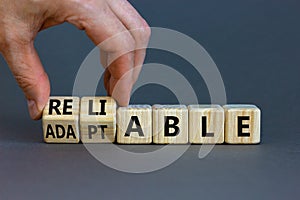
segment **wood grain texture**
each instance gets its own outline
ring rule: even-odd
[[[77,97],[50,97],[48,102],[44,109],[42,118],[43,128],[44,141],[47,143],[77,143],[80,141],[79,126],[79,115],[80,99]]]
[[[224,110],[221,106],[217,105],[188,105],[189,115],[189,139],[190,143],[197,144],[219,144],[224,143]]]
[[[147,105],[130,105],[127,107],[119,107],[117,111],[117,142],[121,144],[148,144],[152,142],[152,110],[151,106]]]
[[[188,143],[188,111],[186,106],[184,105],[153,105],[152,109],[153,111],[153,142],[157,144],[184,144]],[[166,135],[166,133],[171,133],[171,135],[176,131],[176,127],[180,128],[178,130],[178,134],[174,136]],[[173,120],[177,118],[178,120],[178,124]],[[168,127],[168,131],[166,125],[166,124],[170,124],[172,125]],[[168,119],[168,117],[172,117]]]
[[[231,144],[255,144],[260,143],[260,125],[261,113],[259,108],[254,105],[233,104],[231,105],[227,105],[223,106],[225,113],[225,142]]]
[[[116,131],[116,103],[114,99],[110,97],[83,97],[81,100],[80,123],[81,139],[82,143],[111,143],[115,141]]]

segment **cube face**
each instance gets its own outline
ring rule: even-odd
[[[81,99],[80,118],[80,123],[81,141],[84,143],[111,143],[115,141],[116,129],[116,103],[114,99],[110,97],[84,97]]]
[[[197,144],[219,144],[224,143],[224,110],[221,106],[217,105],[188,105],[189,115],[189,139],[190,143]]]
[[[77,143],[80,141],[79,128],[79,115],[80,99],[77,97],[50,97],[48,102],[44,109],[42,118],[43,124],[43,129],[44,141],[47,143]]]
[[[148,144],[152,142],[152,110],[151,106],[147,105],[130,105],[127,107],[119,107],[117,113],[117,142],[121,144]]]
[[[184,144],[188,143],[188,111],[186,105],[153,105],[152,109],[153,111],[153,142],[157,144]]]
[[[234,105],[227,105],[223,106],[225,113],[225,142],[231,144],[256,144],[260,143],[260,125],[261,113],[259,108],[253,105],[240,105],[236,104]]]

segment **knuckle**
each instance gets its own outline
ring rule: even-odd
[[[105,41],[100,45],[100,49],[106,52],[111,53],[118,54],[122,54],[128,52],[129,52],[135,49],[135,43],[136,43],[134,39],[130,34],[128,31],[126,31],[115,35]]]
[[[103,13],[107,8],[107,6],[105,6],[105,3],[102,3],[101,8],[99,5],[99,1],[101,4],[101,1],[93,0],[73,0],[72,4],[72,8],[76,8],[72,11],[80,12],[78,13],[85,15],[83,16],[92,15],[99,15],[99,9],[102,9]],[[68,8],[69,10],[69,7]]]
[[[1,40],[0,43],[0,47],[2,50],[3,51],[7,51],[15,49],[13,48],[17,48],[20,46],[28,45],[32,40],[30,36],[24,32],[23,36],[18,33],[19,32],[11,31],[7,29],[6,31],[2,31],[0,35]]]
[[[29,68],[27,71],[26,69],[26,73],[22,72],[22,70],[14,73],[14,76],[19,86],[25,93],[36,87],[41,83],[48,79],[48,77],[46,73],[44,72],[38,75],[32,75],[34,74]],[[28,74],[27,72],[28,70],[29,72]]]
[[[143,19],[142,22],[143,20],[142,24],[143,24],[142,28],[144,33],[142,34],[144,34],[144,38],[147,38],[148,41],[151,36],[151,29],[147,22]]]
[[[19,74],[15,74],[14,76],[19,86],[20,87],[24,90],[22,91],[27,91],[34,87],[36,81],[35,80],[35,79],[25,74],[23,74],[17,73]]]
[[[76,26],[81,30],[85,29],[88,25],[88,21],[91,21],[92,16],[96,16],[99,8],[100,7],[96,5],[96,1],[94,0],[72,0],[70,1],[66,1],[64,4],[63,11],[65,12],[63,21],[65,21],[75,25]]]
[[[132,31],[136,41],[137,41],[138,45],[139,46],[143,46],[147,45],[151,36],[151,29],[148,24],[147,24],[145,20],[142,20],[142,25],[140,26],[141,27]]]
[[[94,4],[95,4],[95,0],[72,0],[72,2],[71,0],[72,4],[78,7],[79,6],[81,8],[85,9],[86,11],[93,10]]]

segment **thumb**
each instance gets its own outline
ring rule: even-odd
[[[50,92],[50,85],[48,77],[42,65],[38,55],[34,47],[33,42],[18,42],[14,41],[14,42],[9,43],[3,52],[3,55],[7,62],[16,80],[23,91],[27,100],[28,104],[29,113],[32,119],[37,120],[41,118],[42,112],[48,100]]]

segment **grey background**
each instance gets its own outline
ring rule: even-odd
[[[35,122],[30,120],[27,112],[26,103],[21,91],[17,86],[3,59],[0,59],[1,96],[0,103],[0,199],[144,199],[181,199],[185,198],[210,199],[224,198],[229,199],[299,199],[300,191],[298,186],[300,161],[300,141],[299,114],[300,108],[298,104],[300,87],[299,75],[300,69],[300,31],[299,24],[300,14],[299,9],[300,3],[296,0],[241,0],[182,1],[167,0],[139,1],[131,1],[152,26],[171,28],[187,34],[204,46],[219,67],[226,87],[228,103],[256,103],[262,110],[262,145],[219,145],[203,160],[198,159],[199,146],[194,145],[176,162],[167,168],[148,174],[128,174],[116,171],[103,165],[92,157],[81,144],[76,145],[46,144],[42,142],[41,121]],[[74,79],[78,68],[85,57],[94,46],[82,32],[69,25],[65,24],[40,33],[35,43],[52,83],[52,95],[71,95]],[[140,89],[132,96],[132,103],[177,103],[173,95],[165,88],[153,84]],[[180,70],[188,77],[193,73],[189,70],[186,62],[166,52],[149,51],[146,62],[158,62],[170,65]],[[191,82],[195,85],[202,103],[210,103],[206,87],[201,78],[190,78]],[[151,150],[152,146],[126,146],[127,149]]]

